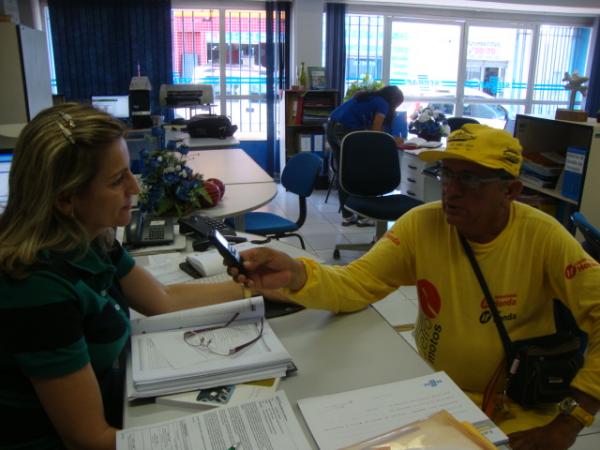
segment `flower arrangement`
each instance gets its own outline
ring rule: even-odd
[[[186,165],[185,156],[189,149],[182,145],[175,151],[167,149],[149,151],[145,150],[141,152],[143,163],[141,172],[142,190],[140,197],[140,205],[142,210],[151,212],[160,216],[175,216],[180,217],[190,214],[193,210],[215,206],[223,196],[225,189],[224,185],[220,180],[212,178],[204,181],[202,174],[194,174],[191,168]]]
[[[439,141],[442,136],[449,136],[450,130],[445,115],[440,111],[427,106],[418,110],[411,115],[408,129],[409,133],[415,134],[420,137],[429,141]]]

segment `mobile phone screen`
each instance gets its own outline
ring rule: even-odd
[[[209,235],[209,239],[217,249],[228,265],[235,266],[241,273],[245,273],[245,270],[243,266],[243,261],[237,250],[231,245],[219,231],[215,230],[211,230]]]

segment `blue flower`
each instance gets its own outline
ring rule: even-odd
[[[162,178],[165,184],[169,186],[177,184],[180,180],[179,175],[175,172],[166,172],[168,173],[163,173],[163,174]]]
[[[201,201],[206,195],[201,175],[193,173],[192,169],[186,165],[185,160],[181,154],[166,150],[145,151],[143,155],[142,178],[143,189],[140,198],[140,207],[146,211],[152,211],[158,214],[166,214],[181,215],[187,213],[193,209],[202,207]]]

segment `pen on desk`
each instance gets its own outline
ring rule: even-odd
[[[242,443],[238,441],[237,443],[231,445],[227,450],[236,450],[240,449],[240,444]]]

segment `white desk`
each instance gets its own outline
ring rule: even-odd
[[[239,147],[240,143],[238,139],[232,136],[223,139],[213,138],[186,138],[188,139],[183,141],[188,145],[191,150],[216,149],[222,149]]]
[[[186,155],[187,163],[194,171],[203,175],[204,179],[213,178],[217,178],[227,185],[250,183],[273,183],[273,178],[267,173],[242,149],[229,149],[225,150],[216,150],[192,151]]]
[[[164,125],[165,137],[165,143],[170,140],[181,141],[192,150],[219,149],[239,147],[240,141],[233,136],[227,137],[223,139],[213,138],[191,138],[187,132],[179,131],[184,127],[180,126]]]
[[[410,378],[430,373],[431,369],[414,351],[371,307],[358,313],[336,316],[326,311],[308,310],[269,320],[269,322],[298,367],[297,374],[283,379],[280,386],[286,393],[310,442],[317,448],[306,427],[296,403],[301,398],[338,392]],[[153,423],[193,413],[191,409],[149,403],[132,406],[126,403],[124,413],[124,427],[130,427]]]
[[[219,219],[230,217],[234,217],[235,229],[242,232],[245,228],[244,217],[245,213],[256,209],[270,202],[277,195],[277,185],[272,181],[268,182],[260,183],[230,184],[226,185],[225,194],[220,203],[213,207],[200,210],[201,213],[207,216]]]

